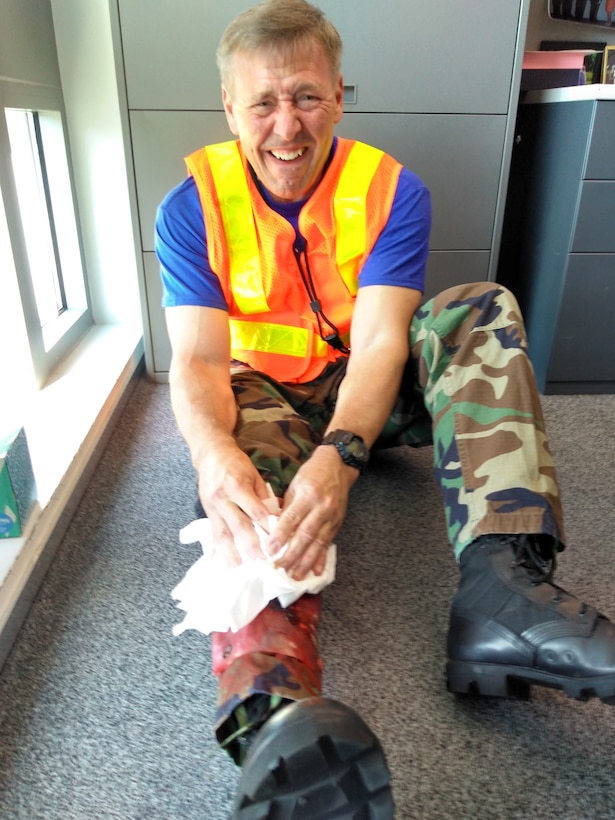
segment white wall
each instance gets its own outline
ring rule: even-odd
[[[49,0],[0,0],[0,76],[27,82],[47,84],[59,87],[60,81],[53,34],[52,19]]]
[[[53,17],[61,80],[67,117],[94,320],[96,324],[132,324],[141,320],[138,267],[142,262],[136,252],[134,239],[137,228],[132,221],[130,204],[131,190],[131,174],[124,151],[124,109],[117,84],[111,33],[111,22],[107,0],[50,0]]]

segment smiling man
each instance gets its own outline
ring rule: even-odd
[[[351,488],[366,468],[372,447],[434,443],[435,472],[443,493],[449,538],[462,575],[450,614],[447,675],[450,691],[490,695],[524,695],[532,684],[560,688],[580,700],[591,694],[615,703],[615,629],[611,622],[552,583],[556,553],[565,546],[559,492],[527,348],[524,326],[514,297],[505,288],[485,282],[454,287],[421,305],[430,230],[429,192],[418,177],[379,149],[333,135],[342,114],[341,40],[321,11],[303,0],[269,0],[236,17],[223,35],[218,52],[224,110],[235,140],[204,147],[187,157],[188,178],[165,197],[157,216],[156,245],[164,287],[164,304],[173,354],[170,375],[172,404],[198,476],[198,510],[209,517],[216,549],[230,567],[264,554],[253,525],[267,523],[270,489],[280,501],[280,516],[263,549],[269,556],[288,546],[279,564],[298,580],[323,571],[328,550],[345,517]],[[236,817],[288,816],[309,818],[343,816],[392,817],[393,807],[387,765],[377,737],[353,710],[321,696],[322,665],[316,640],[321,596],[305,595],[285,610],[274,601],[240,632],[212,635],[213,669],[219,680],[217,740],[243,768],[236,808]]]
[[[293,202],[307,198],[319,182],[333,141],[333,129],[342,117],[343,88],[341,74],[332,71],[322,45],[306,42],[301,49],[292,54],[282,47],[270,53],[236,53],[232,59],[232,69],[227,66],[223,78],[223,102],[230,128],[238,136],[245,156],[259,181],[277,202]]]

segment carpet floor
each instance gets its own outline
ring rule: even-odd
[[[210,672],[210,639],[193,631],[174,638],[170,630],[183,618],[169,594],[199,554],[199,545],[180,546],[177,531],[193,518],[194,477],[187,451],[174,425],[167,387],[140,380],[125,408],[0,676],[0,817],[9,820],[120,820],[222,820],[229,817],[239,772],[218,748],[212,735],[216,688]],[[432,474],[431,449],[403,449],[377,454],[369,472],[353,489],[348,517],[338,537],[338,571],[335,583],[325,592],[320,640],[325,666],[325,695],[340,699],[359,711],[381,738],[391,769],[399,819],[440,820],[444,818],[586,820],[615,817],[615,709],[595,700],[580,704],[557,691],[534,688],[530,701],[460,698],[446,692],[444,672],[448,610],[458,573],[447,544],[442,507]],[[569,548],[560,558],[558,582],[615,619],[615,481],[615,396],[547,396],[543,401],[566,512]]]

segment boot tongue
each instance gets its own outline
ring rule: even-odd
[[[555,553],[551,550],[551,555],[547,558],[543,557],[540,551],[540,547],[537,549],[530,536],[521,536],[513,542],[513,549],[517,562],[526,569],[530,577],[537,582],[551,582],[555,569],[556,562],[555,557]]]

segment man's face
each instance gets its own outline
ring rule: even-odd
[[[332,144],[334,126],[342,117],[343,84],[341,75],[334,80],[329,62],[320,46],[306,44],[293,50],[260,51],[252,54],[240,53],[234,56],[232,77],[229,87],[223,87],[223,101],[228,122],[232,132],[238,136],[244,152],[260,181],[276,200],[290,202],[306,198],[318,184]]]

